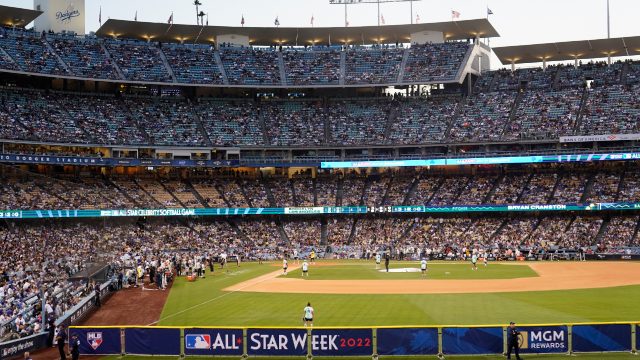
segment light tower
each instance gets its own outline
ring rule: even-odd
[[[340,5],[344,5],[345,13],[345,26],[348,26],[348,20],[347,5],[366,4],[377,4],[377,23],[380,27],[380,21],[381,17],[380,10],[380,3],[387,3],[410,2],[410,23],[413,24],[413,2],[422,0],[329,0],[329,4]]]

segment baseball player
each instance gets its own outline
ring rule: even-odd
[[[424,258],[422,258],[421,263],[421,269],[422,277],[426,278],[427,272],[427,260]]]
[[[477,262],[478,258],[477,254],[474,253],[471,258],[472,266],[472,270],[477,270]]]
[[[488,253],[485,251],[483,254],[483,262],[485,267],[489,266],[488,265]]]
[[[305,258],[302,264],[302,277],[307,277],[309,276],[308,271],[308,263],[306,259]]]
[[[308,327],[306,326],[309,325],[313,328],[313,322],[314,310],[310,303],[310,301],[304,309],[304,314],[303,319],[304,327]]]
[[[287,275],[288,263],[287,259],[286,258],[285,256],[283,259],[283,275]]]
[[[379,253],[377,253],[375,257],[376,265],[376,269],[379,269],[380,268],[381,260],[381,254]]]

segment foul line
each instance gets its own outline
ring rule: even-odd
[[[159,319],[145,326],[151,326],[159,322],[175,316],[191,310],[219,299],[231,294],[241,291],[246,288],[252,286],[256,285],[276,277],[282,272],[279,270],[265,275],[274,275],[272,276],[268,276],[261,280],[256,282],[252,282],[244,286],[229,292],[225,292],[225,293],[216,297],[195,305]],[[294,270],[298,268],[294,266],[289,269]]]

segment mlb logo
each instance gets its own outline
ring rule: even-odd
[[[185,345],[186,349],[195,350],[205,350],[211,348],[211,336],[208,334],[189,334],[185,336]]]
[[[102,343],[103,341],[102,332],[88,332],[87,335],[87,340],[90,346],[94,351],[98,349]]]

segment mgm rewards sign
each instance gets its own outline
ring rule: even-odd
[[[51,30],[57,33],[64,31],[70,31],[80,35],[85,35],[85,0],[34,0],[34,9],[45,12],[35,20],[35,27],[37,31],[47,31]]]
[[[520,348],[522,353],[563,353],[568,351],[568,332],[566,326],[547,326],[543,327],[529,327],[521,328],[519,339]]]

